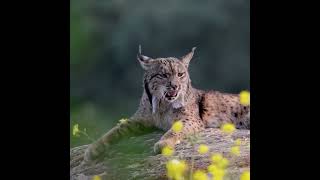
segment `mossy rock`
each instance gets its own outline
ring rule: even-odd
[[[153,144],[158,141],[163,133],[164,132],[156,132],[137,137],[132,137],[122,141],[112,147],[102,162],[94,165],[89,165],[80,167],[79,165],[82,160],[84,151],[88,145],[81,146],[70,149],[70,180],[91,180],[94,175],[98,175],[103,179],[108,179],[127,180],[131,179],[154,180],[167,179],[166,174],[165,165],[168,159],[160,154],[157,155],[153,154]],[[175,154],[170,158],[175,158],[183,160],[190,164],[192,156],[194,156],[194,169],[206,169],[210,164],[210,155],[213,153],[220,153],[230,161],[229,165],[227,169],[226,179],[239,179],[239,176],[242,171],[250,169],[250,130],[236,130],[231,136],[224,133],[219,129],[207,129],[199,134],[196,148],[198,144],[206,144],[209,148],[209,153],[202,155],[196,152],[189,142],[183,141],[175,147]],[[241,152],[239,156],[234,156],[230,154],[230,149],[234,144],[234,139],[241,139],[240,152]]]

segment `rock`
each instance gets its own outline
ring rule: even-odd
[[[163,133],[157,132],[138,137],[131,137],[115,145],[106,156],[103,161],[97,164],[93,165],[79,166],[82,160],[84,151],[88,145],[81,146],[70,149],[70,180],[91,180],[94,175],[98,175],[103,179],[126,179],[133,179],[154,180],[167,179],[166,174],[165,165],[168,159],[160,154],[156,155],[152,153],[153,145],[160,138]],[[199,134],[199,138],[194,149],[188,141],[183,141],[175,147],[175,153],[171,158],[183,159],[190,165],[192,156],[194,156],[194,169],[206,169],[210,162],[210,155],[213,153],[220,153],[229,159],[230,163],[227,170],[228,172],[225,178],[234,179],[238,179],[241,172],[250,169],[250,130],[237,130],[230,136],[220,131],[220,129],[207,129]],[[241,143],[240,148],[241,152],[239,156],[230,155],[230,149],[234,144],[234,140],[238,138],[241,139]],[[210,152],[203,155],[196,152],[197,144],[206,144],[209,148]],[[139,150],[132,152],[130,148]],[[140,148],[132,147],[133,145],[140,146]]]

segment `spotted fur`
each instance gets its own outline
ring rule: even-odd
[[[120,139],[131,134],[147,133],[146,128],[155,127],[167,131],[155,145],[153,150],[157,153],[160,153],[161,148],[167,145],[172,146],[178,143],[188,134],[198,132],[206,128],[217,128],[227,122],[235,124],[237,128],[250,129],[250,107],[241,105],[239,101],[238,95],[223,93],[215,91],[203,91],[192,87],[188,71],[189,63],[193,56],[195,47],[188,54],[180,58],[171,57],[165,58],[150,58],[139,53],[137,58],[145,72],[143,79],[143,92],[138,109],[134,115],[129,118],[128,122],[119,124],[112,129],[94,143],[90,145],[85,154],[85,162],[91,161],[95,160],[107,151],[107,148]],[[172,123],[177,120],[181,120],[183,124],[182,132],[176,133],[171,130]]]

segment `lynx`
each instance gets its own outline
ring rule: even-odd
[[[84,157],[84,162],[94,162],[105,153],[112,144],[129,135],[146,133],[145,128],[155,127],[166,132],[154,146],[155,153],[159,153],[164,146],[169,146],[173,147],[189,134],[198,132],[206,128],[218,128],[225,123],[233,123],[237,129],[250,129],[250,106],[245,106],[240,104],[238,95],[213,91],[205,91],[197,89],[192,86],[188,71],[189,63],[194,55],[195,47],[189,53],[179,58],[172,57],[162,58],[152,58],[141,54],[141,48],[138,54],[137,58],[145,72],[143,78],[143,91],[139,106],[136,112],[126,121],[117,125],[95,142],[90,145],[86,151]],[[181,121],[183,125],[182,131],[178,132],[174,132],[171,128],[172,124],[177,120]]]

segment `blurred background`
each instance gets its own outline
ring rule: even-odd
[[[143,72],[136,58],[139,43],[141,44],[143,54],[152,57],[166,57],[173,56],[180,57],[190,51],[193,46],[198,47],[190,66],[191,79],[194,87],[205,90],[212,89],[236,94],[245,89],[249,90],[250,81],[249,77],[250,73],[250,8],[250,0],[134,0],[97,0],[93,1],[83,0],[71,0],[70,29],[70,47],[71,51],[70,60],[70,127],[78,123],[80,129],[86,128],[86,132],[95,140],[117,123],[118,119],[130,117],[135,111],[138,106],[142,91],[142,78]],[[86,136],[73,137],[71,128],[70,135],[71,147],[91,143]]]

